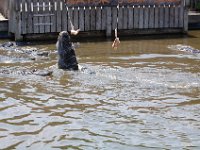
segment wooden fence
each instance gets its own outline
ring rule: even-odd
[[[71,30],[71,22],[76,29],[80,28],[82,32],[105,31],[107,36],[111,36],[111,34],[116,27],[120,30],[140,31],[147,30],[155,30],[156,33],[162,30],[170,30],[171,29],[183,32],[186,32],[188,28],[188,10],[185,3],[185,0],[180,0],[180,4],[159,5],[138,5],[130,4],[132,5],[108,6],[76,6],[66,7],[66,2],[63,0],[9,0],[10,13],[9,26],[9,32],[15,34],[15,40],[22,40],[24,35],[32,34],[55,33],[65,30]]]

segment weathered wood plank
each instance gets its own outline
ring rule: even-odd
[[[79,18],[78,14],[79,16],[79,11],[78,7],[74,7],[73,16],[73,24],[75,29],[78,29],[79,28],[78,24],[79,26],[79,19],[77,18]]]
[[[73,8],[69,8],[68,6],[68,30],[70,31],[72,29],[73,21]]]
[[[183,17],[184,21],[184,24],[183,31],[186,32],[188,31],[188,19],[189,21],[188,14],[188,8],[186,6],[184,9],[184,19]]]
[[[43,0],[39,0],[39,14],[41,14],[41,15],[39,18],[39,22],[38,27],[39,25],[39,31],[40,33],[44,33],[44,16],[43,18],[42,14],[44,14],[44,9]]]
[[[96,7],[96,30],[101,30],[101,25],[102,23],[101,20],[102,22],[101,17],[102,17],[101,12],[101,7]]]
[[[159,7],[155,7],[155,19],[154,28],[157,28],[155,29],[159,28],[159,21],[160,17],[159,12]]]
[[[116,27],[117,28],[118,15],[118,11],[117,7],[112,7],[112,29],[113,31]]]
[[[164,28],[169,28],[169,6],[165,6],[164,9],[164,17],[165,15],[164,20],[165,18],[164,23]]]
[[[38,0],[33,0],[33,19],[34,33],[39,33],[39,28],[38,23],[39,25],[39,19],[36,15],[38,14],[39,7],[38,6]]]
[[[27,12],[28,20],[26,21],[28,21],[27,25],[28,23],[27,28],[28,28],[27,31],[29,33],[33,33],[33,12],[32,8],[33,4],[32,5],[32,0],[28,0],[27,3]]]
[[[144,9],[145,8],[141,7],[139,9],[139,29],[143,29],[144,25]]]
[[[26,4],[26,0],[22,0],[21,3],[21,14],[22,18],[21,16],[22,24],[22,34],[26,34],[26,28],[27,30],[26,25],[27,21],[26,12],[25,6]]]
[[[102,7],[102,30],[106,30],[106,20],[107,14],[106,7]]]
[[[84,19],[85,21],[84,16],[84,7],[80,7],[79,10],[79,27],[81,31],[84,31],[85,26]]]
[[[175,6],[171,6],[170,9],[170,16],[169,14],[170,22],[170,28],[174,28],[175,26]]]
[[[62,19],[61,14],[61,0],[57,0],[56,3],[57,3],[56,6],[57,7],[56,10],[57,14],[56,12],[56,20],[57,18],[56,22],[57,21],[56,27],[57,31],[56,29],[57,32],[61,32],[61,23],[62,25],[61,21],[61,17]]]
[[[67,9],[65,3],[62,3],[62,12],[61,13],[62,17],[61,22],[62,20],[62,31],[67,31],[68,29],[68,20]]]
[[[118,29],[123,29],[123,8],[124,7],[120,6],[118,12]]]
[[[48,25],[45,25],[45,31],[43,32],[48,33],[50,32],[51,23],[50,19],[50,15],[51,15],[49,10],[50,10],[49,0],[45,0],[44,3],[45,8],[44,13],[45,14],[47,15],[44,17],[44,22]]]
[[[16,11],[14,10],[16,10],[14,6],[14,0],[10,0],[9,6],[10,10],[9,19],[10,17],[9,24],[9,31],[10,33],[14,33],[14,26],[16,19],[15,15],[16,17]]]
[[[155,27],[155,8],[153,6],[149,8],[149,28],[152,29]]]
[[[183,28],[184,24],[183,26],[184,22],[183,19],[184,19],[183,15],[184,17],[184,11],[183,2],[179,8],[179,27]]]
[[[129,6],[128,9],[128,29],[133,29],[134,16],[133,13],[133,6]]]
[[[144,27],[142,27],[146,29],[149,28],[149,8],[147,7],[145,7],[143,8],[144,12]]]
[[[89,7],[85,7],[85,31],[89,31],[90,29],[90,17],[91,19],[90,15],[90,11]]]
[[[139,27],[139,7],[134,7],[134,29],[138,29]]]
[[[52,25],[51,26],[51,31],[52,33],[56,32],[56,14],[55,5],[55,1],[53,0],[49,0],[50,2],[51,7],[50,8],[50,13],[52,14],[50,18],[50,21]]]
[[[128,7],[126,6],[127,7],[123,7],[123,29],[127,29],[128,27]]]
[[[159,28],[164,28],[164,21],[165,17],[164,12],[164,8],[165,7],[161,6],[159,8]]]
[[[107,20],[106,25],[107,25],[106,28],[106,36],[111,36],[112,31],[111,24],[112,19],[111,18],[111,7],[106,7],[106,13],[107,11],[106,18],[106,22]]]
[[[21,0],[17,0],[19,1],[15,1],[15,5],[16,15],[16,22],[15,26],[16,24],[15,29],[15,40],[18,41],[23,40],[22,31],[22,24],[21,15],[20,8]]]
[[[175,23],[174,27],[177,28],[179,27],[179,6],[176,6],[175,9],[175,15],[174,13],[175,19]]]
[[[90,23],[91,29],[89,30],[95,30],[96,28],[96,11],[95,7],[91,7],[90,12],[91,20],[90,18]]]

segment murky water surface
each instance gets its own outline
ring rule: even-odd
[[[127,39],[121,38],[121,44],[118,50],[111,50],[112,41],[101,40],[93,41],[78,41],[76,51],[80,65],[89,68],[83,72],[68,72],[57,69],[57,56],[55,53],[55,43],[31,45],[31,46],[43,49],[44,48],[52,52],[49,59],[45,59],[31,60],[26,56],[17,53],[0,50],[0,68],[20,69],[24,68],[31,69],[53,69],[53,75],[50,77],[43,77],[31,75],[9,74],[0,74],[0,149],[81,149],[88,150],[99,149],[103,150],[114,149],[118,150],[147,149],[200,149],[200,54],[196,54],[170,49],[167,46],[179,44],[188,45],[200,50],[200,31],[191,31],[188,36],[179,36],[155,37],[135,38]],[[0,41],[2,43],[6,41]]]

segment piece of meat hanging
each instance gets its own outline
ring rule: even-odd
[[[117,49],[120,43],[119,37],[117,35],[117,27],[115,30],[115,39],[112,45],[113,50],[114,49]]]

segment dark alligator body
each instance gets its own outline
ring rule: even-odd
[[[63,31],[59,33],[58,39],[56,45],[59,58],[58,63],[58,67],[59,69],[68,70],[79,70],[79,67],[75,52],[73,45],[70,39],[70,37],[67,31]],[[17,43],[13,42],[8,42],[0,45],[0,49],[6,50],[9,51],[13,51],[19,53],[26,54],[30,56],[33,56],[37,57],[39,56],[44,57],[48,57],[49,53],[49,52],[44,51],[44,52],[41,51],[36,48],[33,48],[18,46]],[[28,69],[24,68],[15,68],[17,67],[12,68],[6,67],[8,68],[0,68],[0,74],[7,75],[7,74],[16,75],[25,75],[23,76],[31,75],[48,76],[52,75],[53,71],[47,70]]]
[[[58,67],[59,69],[70,70],[79,70],[78,63],[75,52],[70,36],[67,31],[63,31],[59,34],[56,46],[58,51],[59,58],[58,63]]]
[[[191,46],[187,45],[178,44],[176,45],[171,45],[167,47],[174,50],[176,50],[186,52],[194,54],[200,54],[200,50],[198,49],[196,49]]]
[[[47,58],[49,56],[49,52],[45,51],[41,51],[40,49],[33,47],[24,46],[23,43],[9,42],[7,42],[0,45],[0,50],[3,50],[1,54],[0,60],[2,60],[1,64],[2,63],[6,63],[7,62],[13,63],[12,59],[13,60],[14,58],[14,62],[18,61],[23,62],[23,61],[27,62],[27,60],[34,60],[39,57],[43,57]],[[13,76],[21,75],[25,76],[30,75],[49,76],[52,74],[52,71],[44,69],[29,69],[12,67],[12,68],[7,67],[5,68],[1,67],[0,70],[0,74],[5,75],[15,75]],[[20,58],[19,56],[20,54]],[[11,53],[12,52],[14,53]],[[4,61],[5,59],[5,62]],[[12,61],[9,61],[10,60]]]
[[[33,47],[23,46],[23,44],[22,43],[10,42],[5,42],[7,43],[0,44],[0,49],[5,50],[9,52],[14,52],[24,54],[29,56],[31,60],[34,60],[39,57],[47,57],[49,56],[49,52],[47,51],[43,51],[37,48]]]
[[[7,75],[20,75],[24,76],[31,75],[46,76],[48,76],[52,75],[53,71],[47,70],[31,69],[14,68],[4,68],[2,69],[1,67],[0,72],[0,74]]]

